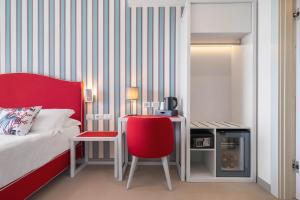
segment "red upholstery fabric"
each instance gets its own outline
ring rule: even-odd
[[[170,119],[166,117],[148,116],[137,116],[135,117],[129,117],[127,125],[127,134],[128,152],[133,155],[142,158],[158,158],[166,156],[170,154],[173,150],[174,138],[173,127],[172,123]]]
[[[0,107],[12,108],[15,107],[42,106],[45,108],[64,108],[73,109],[76,113],[71,117],[80,121],[84,124],[83,121],[84,112],[83,111],[84,106],[82,86],[82,82],[73,82],[61,80],[45,76],[35,74],[23,73],[13,73],[9,74],[0,74]]]
[[[101,131],[91,132],[87,131],[89,132],[85,132],[81,134],[78,136],[76,137],[116,137],[118,134],[118,132],[114,131]]]

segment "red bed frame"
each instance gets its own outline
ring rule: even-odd
[[[84,109],[83,92],[83,84],[80,82],[73,82],[61,80],[40,75],[24,73],[13,73],[11,74],[0,74],[0,107],[10,108],[17,107],[37,106],[41,105],[44,108],[64,108],[73,109],[76,113],[71,117],[82,122],[81,130],[83,130]],[[7,200],[13,199],[14,200],[25,199],[27,198],[69,167],[70,161],[70,155],[69,150],[67,150],[49,162],[39,168],[32,171],[4,187],[0,189],[0,199]],[[81,144],[77,146],[77,156],[82,157],[82,146]]]

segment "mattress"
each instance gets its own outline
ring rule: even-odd
[[[60,154],[69,149],[70,146],[69,139],[74,136],[79,134],[80,130],[78,126],[74,126],[72,127],[63,129],[61,133],[53,134],[52,130],[40,132],[41,131],[31,132],[25,136],[20,136],[0,135],[0,188],[5,186],[30,172],[42,166]]]

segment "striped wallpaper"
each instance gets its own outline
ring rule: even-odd
[[[87,130],[116,130],[117,118],[121,115],[130,112],[130,105],[126,98],[126,87],[135,86],[139,87],[140,97],[135,108],[139,114],[147,114],[147,109],[142,106],[143,102],[150,101],[162,101],[163,96],[175,96],[176,58],[176,22],[180,14],[180,7],[128,8],[126,0],[0,0],[0,73],[22,72],[37,73],[68,80],[84,81],[87,88],[93,88],[97,98],[95,102],[87,104],[86,113],[109,113],[114,115],[114,119],[107,121],[87,121]],[[104,146],[104,150],[91,157],[110,158],[110,144],[95,144],[91,147],[95,151]]]

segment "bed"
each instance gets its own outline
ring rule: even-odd
[[[61,134],[57,134],[54,136],[49,133],[40,134],[36,132],[31,132],[27,135],[25,140],[17,136],[0,136],[0,154],[1,170],[8,170],[10,165],[24,165],[12,167],[8,176],[0,173],[0,199],[25,199],[50,181],[69,167],[70,160],[69,153],[68,139],[79,132],[84,129],[83,125],[80,128],[76,127],[72,127],[64,129]],[[40,105],[49,109],[54,108],[71,109],[76,112],[70,117],[77,120],[83,124],[84,104],[83,97],[82,83],[65,81],[40,75],[24,73],[14,73],[10,74],[0,74],[0,107],[10,108],[21,107],[26,107]],[[77,145],[77,156],[82,156],[82,144]],[[22,156],[24,152],[28,152],[27,158],[30,162],[26,161]],[[38,155],[33,152],[43,152]],[[8,163],[2,164],[4,159]],[[11,159],[7,158],[10,154]]]

